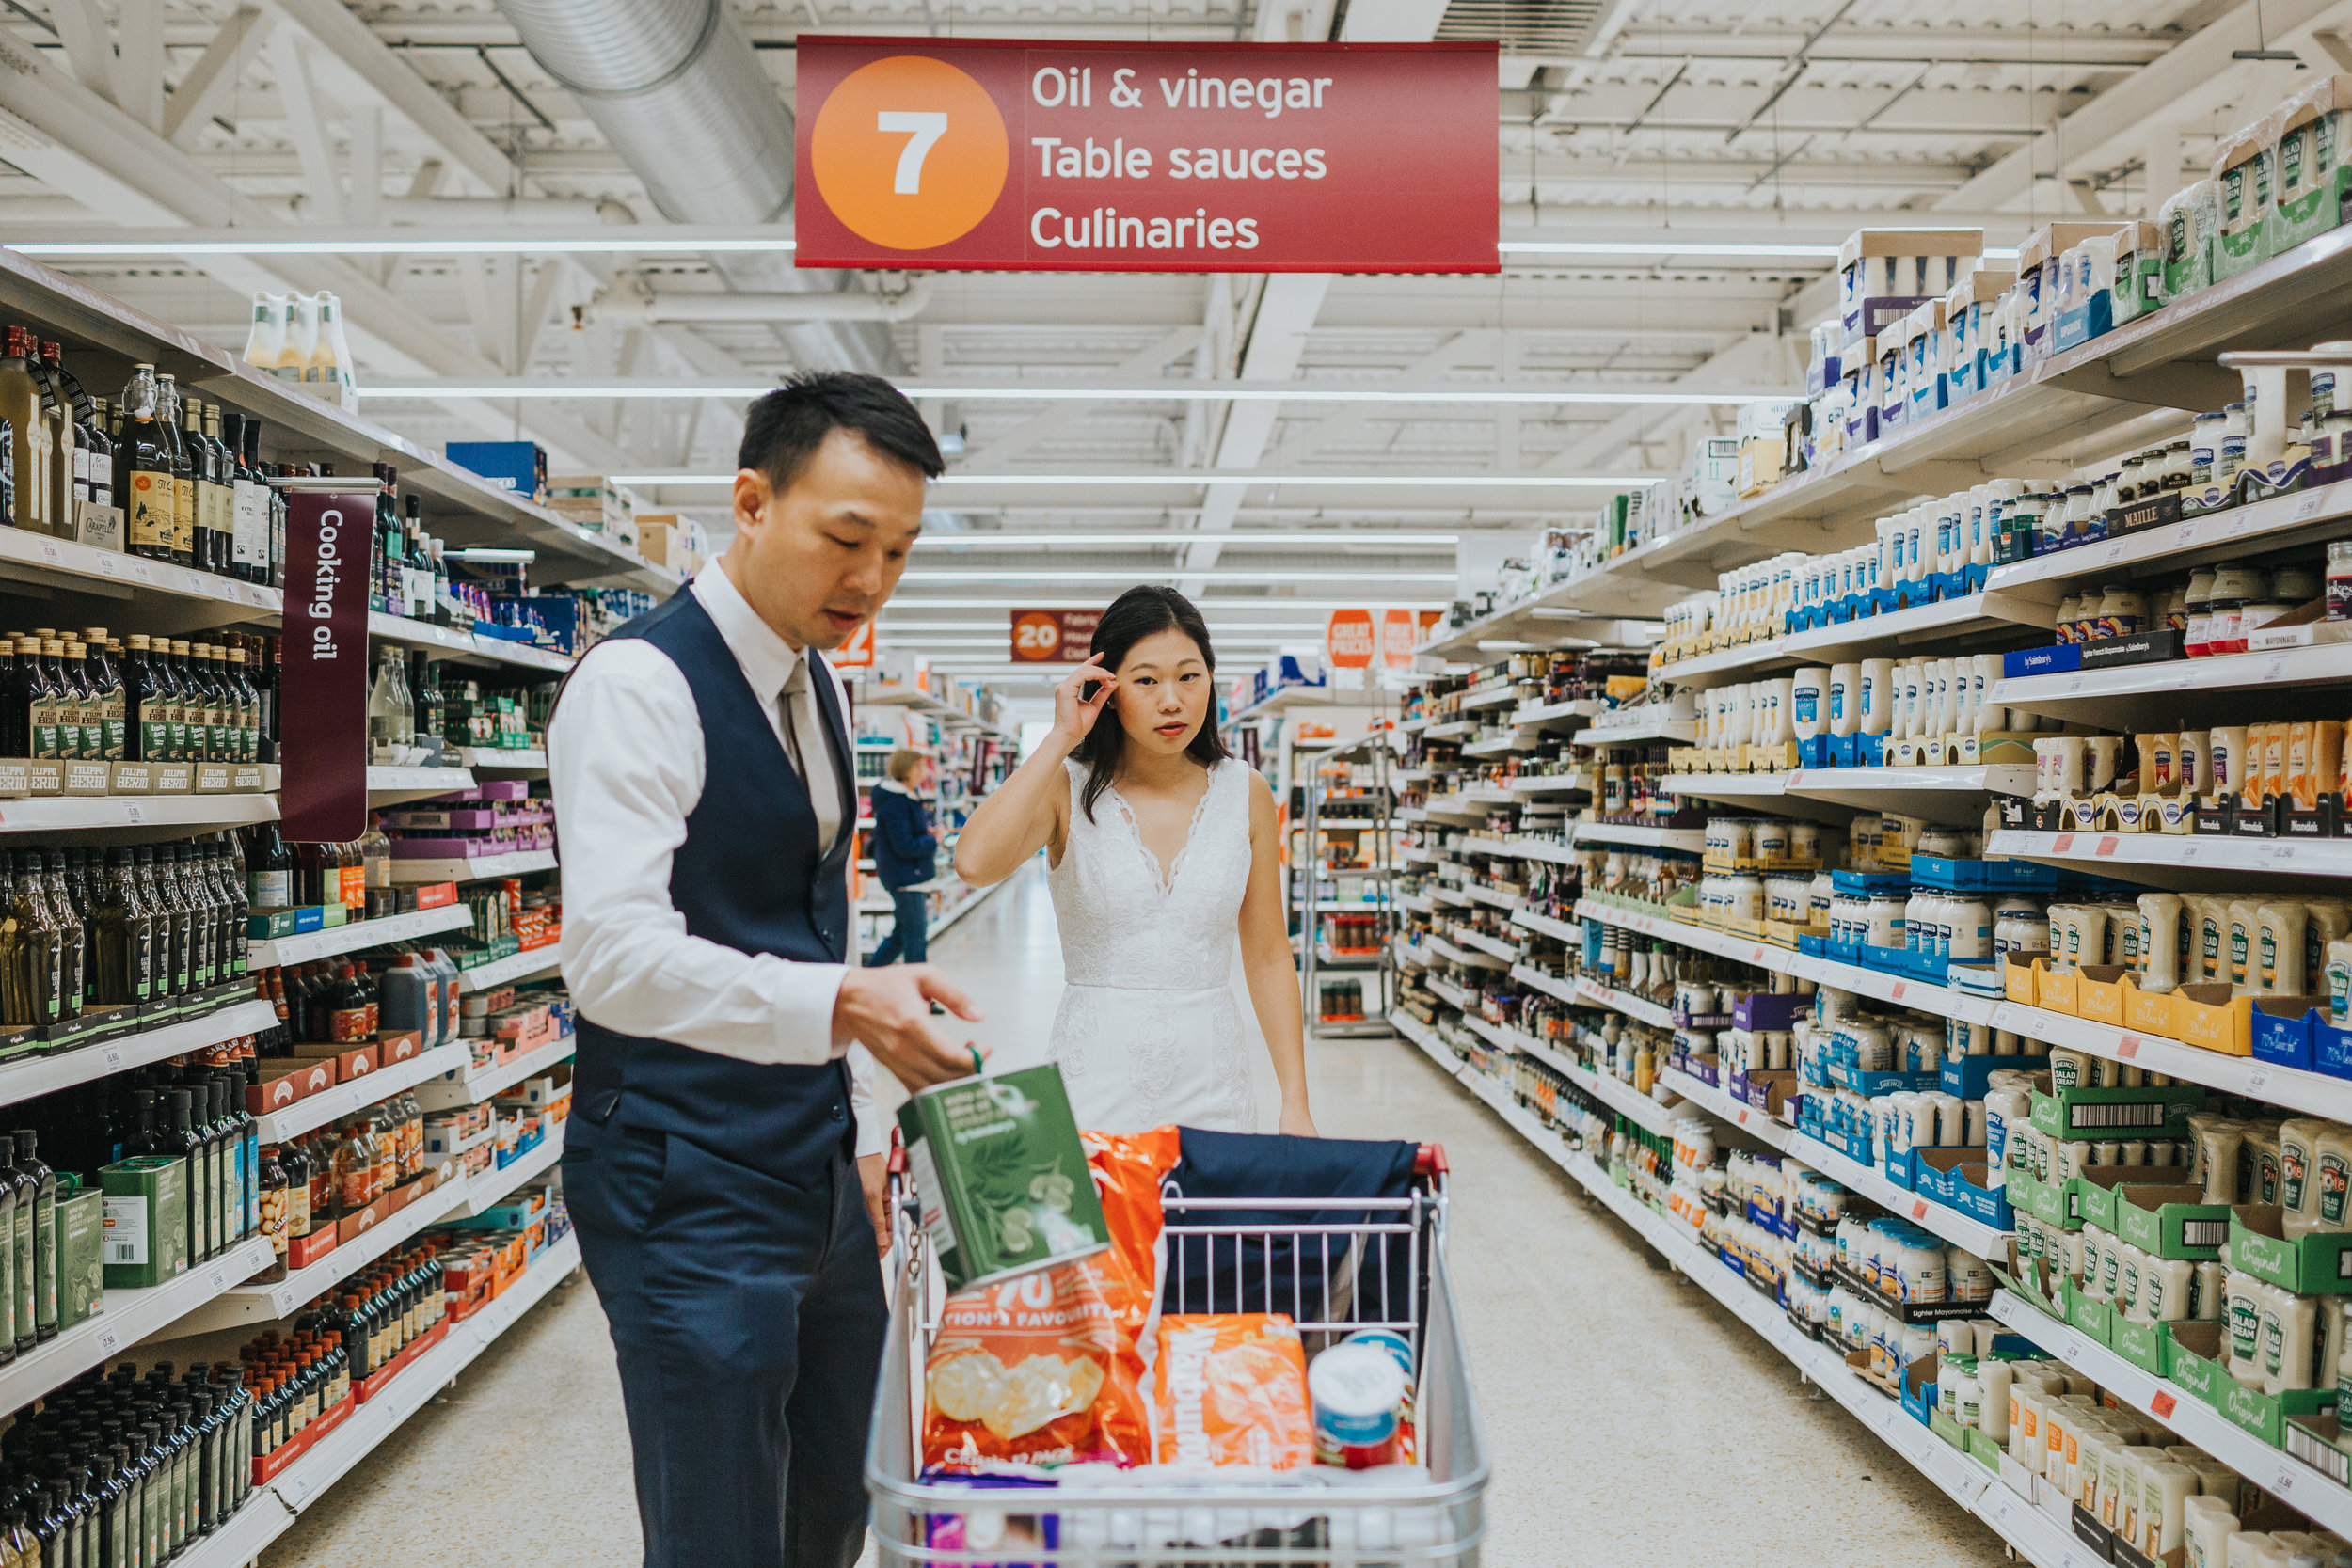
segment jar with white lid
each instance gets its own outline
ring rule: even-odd
[[[1896,948],[1904,947],[1905,901],[1891,892],[1872,895],[1869,900],[1866,939],[1870,945]]]
[[[2210,652],[2211,610],[2216,574],[2212,567],[2203,567],[2193,571],[2185,596],[2185,625],[2184,635],[2184,651],[2190,657],[2207,657]]]
[[[1939,954],[1960,963],[1982,963],[1993,957],[1993,911],[1981,897],[1961,895],[1947,897],[1943,914],[1943,936],[1939,943]]]

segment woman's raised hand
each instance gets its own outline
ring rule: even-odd
[[[1117,676],[1102,666],[1099,652],[1073,671],[1055,689],[1055,736],[1073,749],[1093,729],[1117,686]],[[1097,683],[1099,688],[1090,701],[1082,695],[1082,688],[1089,681]]]

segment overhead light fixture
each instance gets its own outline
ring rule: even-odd
[[[931,482],[942,486],[1200,486],[1232,483],[1250,486],[1524,488],[1575,488],[1644,486],[1666,475],[1440,475],[1420,474],[1273,474],[1215,470],[1172,470],[1159,473],[1086,473],[990,474],[948,473]],[[654,473],[609,476],[612,483],[644,487],[733,484],[737,474],[731,473]]]
[[[477,564],[526,564],[535,562],[536,550],[475,546],[463,548],[445,548],[442,553],[444,559]]]
[[[1757,391],[1725,392],[1667,388],[1451,387],[1434,388],[1330,388],[1309,383],[1279,387],[1242,387],[1188,381],[1161,384],[1096,387],[969,387],[902,385],[898,388],[907,398],[982,402],[1406,404],[1432,404],[1737,406],[1795,398],[1796,392]],[[775,384],[684,381],[638,383],[501,382],[393,384],[355,388],[359,397],[377,400],[602,401],[696,401],[704,399],[751,400],[778,389]]]
[[[1001,646],[1009,629],[1005,623],[983,620],[930,621],[901,621],[885,618],[878,623],[880,634],[886,638],[900,633],[995,631],[995,642]],[[1210,623],[1206,628],[1214,638],[1243,637],[1269,633],[1319,634],[1326,630],[1326,621],[1264,622],[1248,625]]]
[[[1685,256],[1699,259],[1773,258],[1836,261],[1840,246],[1809,242],[1687,243],[1669,241],[1546,241],[1504,239],[1499,242],[1498,250],[1503,254],[1554,255]]]
[[[1457,575],[1454,571],[1327,570],[1303,569],[1259,570],[1213,567],[1191,569],[1172,567],[1134,569],[1021,568],[1001,570],[980,569],[911,569],[902,574],[901,582],[1133,582],[1141,579],[1197,578],[1212,582],[1238,582],[1275,584],[1296,581],[1454,582]]]
[[[413,237],[386,238],[376,231],[342,237],[262,238],[216,239],[205,238],[22,243],[4,246],[25,256],[135,259],[210,256],[595,254],[627,252],[671,253],[768,253],[794,251],[796,241],[787,238],[682,234],[665,235],[661,226],[616,226],[610,237],[521,232],[494,238],[452,238],[429,229],[412,230]]]

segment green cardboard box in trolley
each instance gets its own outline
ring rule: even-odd
[[[921,1210],[921,1222],[949,1291],[960,1291],[1106,1250],[1111,1242],[1059,1069],[1050,1065],[959,1080],[919,1091],[898,1114]]]

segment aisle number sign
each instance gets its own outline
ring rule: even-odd
[[[797,47],[797,264],[813,267],[1181,272],[1257,271],[1493,273],[1498,270],[1498,46],[1484,41],[1417,44],[1144,44],[803,36]]]
[[[1092,637],[1101,613],[1092,610],[1014,610],[1010,611],[1011,659],[1018,663],[1082,663],[1089,657]]]

